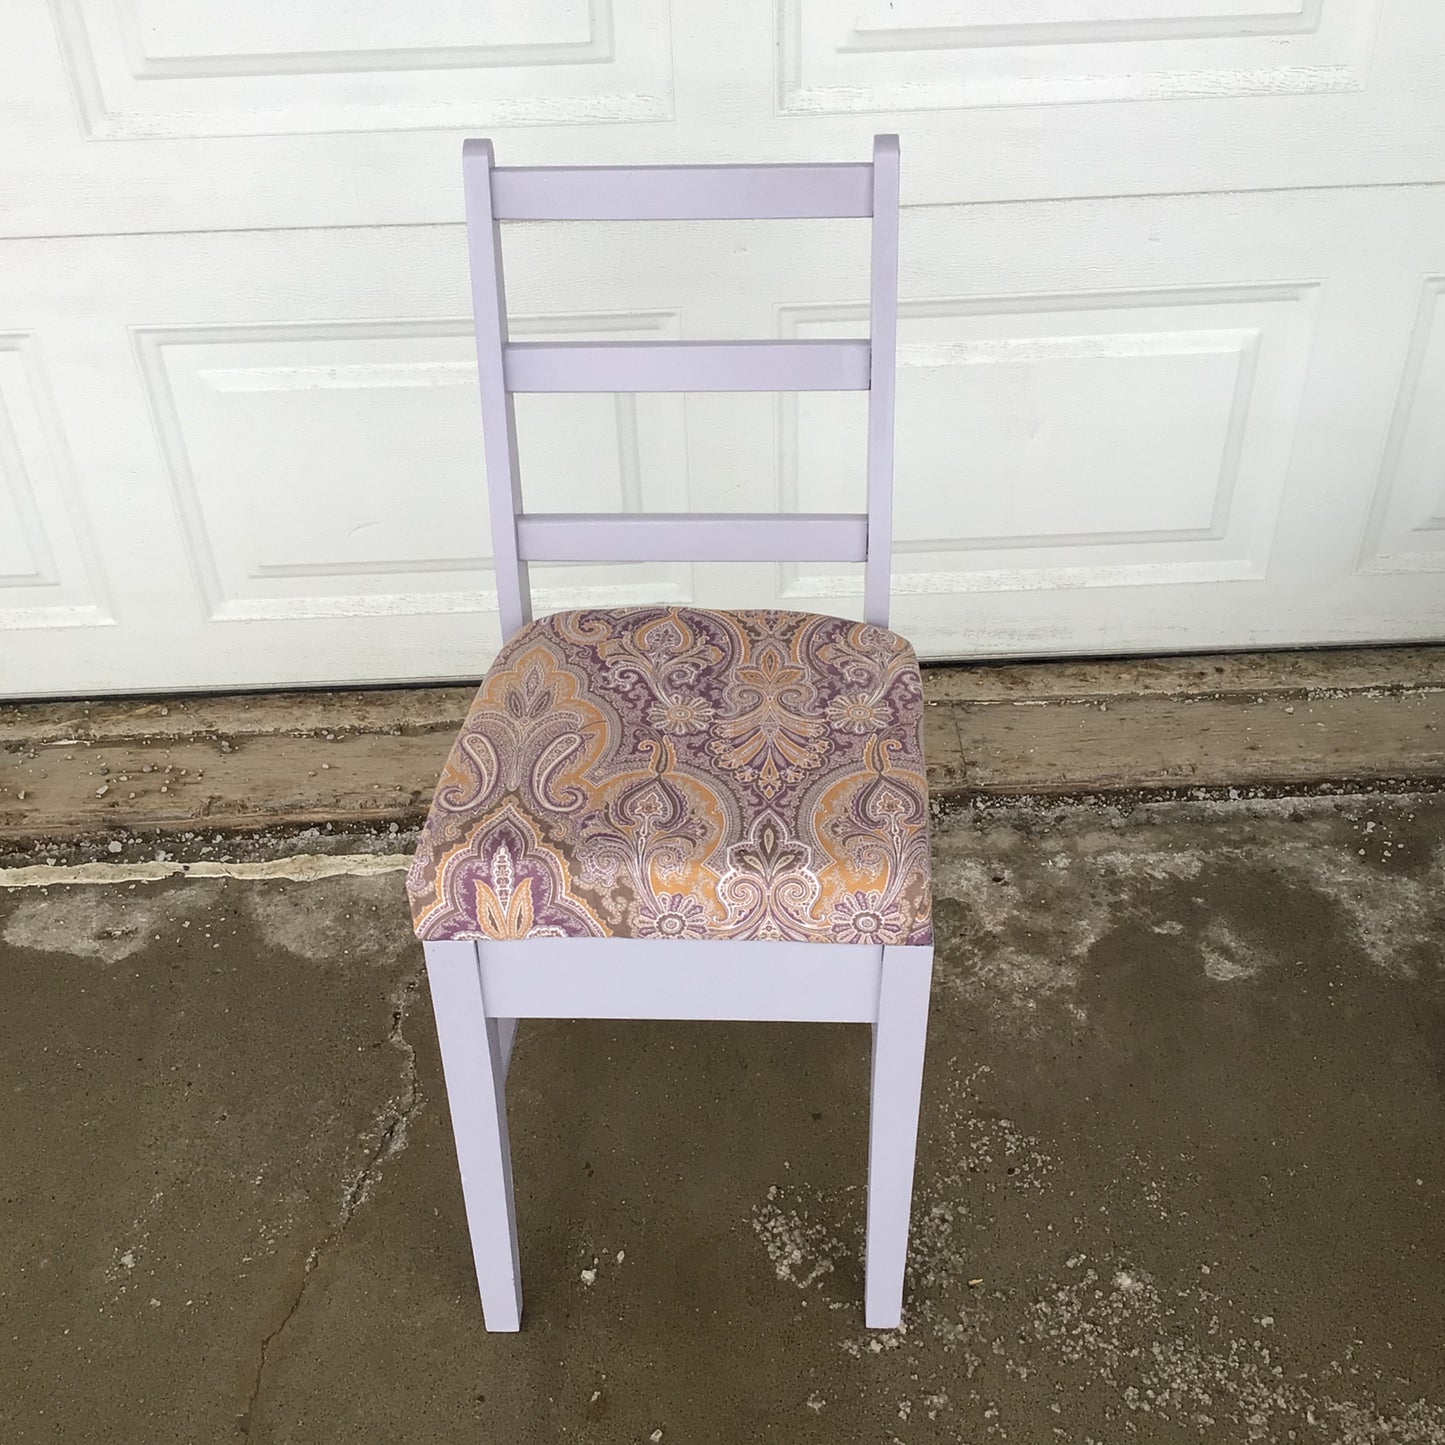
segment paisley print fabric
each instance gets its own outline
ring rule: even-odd
[[[533,622],[506,643],[481,686],[441,777],[407,882],[417,936],[423,939],[585,936],[921,944],[931,941],[928,810],[921,742],[922,682],[910,645],[887,629],[814,614],[641,607],[561,613]]]

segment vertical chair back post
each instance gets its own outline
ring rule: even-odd
[[[868,542],[865,569],[865,620],[881,627],[888,626],[890,601],[898,269],[900,155],[897,135],[875,137],[870,282],[870,369],[867,454],[867,490]]]
[[[504,374],[504,353],[508,336],[500,225],[494,212],[492,178],[495,168],[492,143],[484,138],[464,141],[463,168],[466,224],[478,368],[494,572],[503,641],[531,619],[530,583],[526,564],[517,554],[516,517],[523,510],[514,407]]]
[[[865,620],[887,627],[889,606],[898,254],[899,150],[897,136],[876,136],[872,163],[620,168],[498,168],[489,140],[469,140],[464,144],[463,172],[495,580],[503,641],[532,618],[528,561],[862,561]],[[538,220],[790,219],[871,217],[870,334],[866,340],[810,340],[512,343],[508,336],[500,222]],[[861,390],[869,392],[866,511],[848,514],[528,514],[523,506],[513,401],[516,392]]]

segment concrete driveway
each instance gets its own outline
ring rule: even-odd
[[[15,887],[0,895],[0,1075],[10,1103],[1,1169],[4,1238],[0,1437],[7,1441],[903,1442],[1445,1442],[1445,800],[1410,797],[1000,810],[945,819],[936,836],[939,944],[905,1331],[872,1335],[860,1318],[867,1031],[849,1026],[565,1023],[524,1025],[510,1085],[526,1311],[520,1336],[487,1336],[480,1327],[427,993],[392,865],[299,882],[249,876]]]

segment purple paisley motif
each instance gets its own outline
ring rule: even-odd
[[[601,936],[602,932],[588,912],[568,895],[565,877],[557,859],[543,849],[525,820],[515,816],[492,817],[486,829],[473,835],[468,846],[449,855],[436,876],[435,895],[448,920],[447,934],[422,936],[510,938],[580,936]]]

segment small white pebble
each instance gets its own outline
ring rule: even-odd
[[[113,840],[107,844],[107,849],[111,854],[116,854],[122,852],[122,845],[119,841]]]
[[[655,1430],[650,1434],[649,1439],[655,1445],[663,1439],[663,1430],[660,1428]]]
[[[619,1250],[616,1255],[616,1262],[620,1265],[625,1260],[625,1251]]]
[[[597,1277],[597,1272],[596,1268],[589,1268],[581,1271],[580,1277],[584,1286],[591,1286],[595,1281]]]

